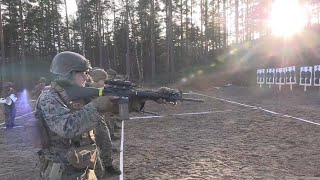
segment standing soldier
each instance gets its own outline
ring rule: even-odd
[[[15,124],[14,123],[15,118],[16,114],[15,102],[11,101],[11,104],[4,104],[4,108],[5,122],[6,128],[9,129],[13,128]],[[12,94],[16,95],[16,91],[14,89],[13,83],[11,82],[7,82],[3,84],[5,85],[4,86],[1,95],[2,98],[7,98]]]
[[[32,92],[33,97],[36,99],[37,99],[42,92],[46,86],[46,81],[48,80],[44,77],[42,77],[39,79],[39,83],[35,86],[35,88]]]
[[[119,117],[114,114],[111,114],[110,117],[110,128],[111,138],[113,139],[117,139],[119,138],[114,135],[114,133],[115,131],[121,129],[121,127],[117,124],[118,118]],[[124,80],[124,77],[122,75],[118,75],[116,71],[110,68],[106,71],[108,79],[111,80]]]
[[[100,164],[100,155],[95,142],[95,138],[94,129],[106,127],[103,118],[100,114],[102,113],[115,111],[114,97],[104,96],[98,97],[87,103],[83,101],[75,102],[71,101],[65,89],[66,87],[75,86],[84,87],[85,83],[88,78],[88,72],[91,67],[89,61],[81,55],[73,52],[66,51],[58,54],[54,57],[50,69],[51,72],[57,75],[57,79],[51,83],[51,87],[44,90],[39,97],[36,104],[36,110],[35,115],[40,126],[42,147],[38,152],[40,160],[40,179],[49,180],[97,180],[96,171]],[[129,101],[129,110],[139,110],[146,100],[142,100]],[[167,103],[160,98],[157,102],[162,103]]]
[[[112,147],[113,147],[111,139],[112,139],[113,129],[111,125],[110,118],[110,117],[112,113],[105,113],[104,115],[104,119],[107,125],[107,128],[103,129],[99,128],[96,128],[96,139],[98,147],[101,149],[101,158],[105,166],[105,170],[108,172],[112,174],[120,175],[121,171],[116,167],[112,165],[113,158],[112,157]],[[107,73],[102,69],[95,69],[90,73],[92,81],[93,81],[91,85],[92,87],[99,88],[104,87],[105,83],[105,81],[107,78]],[[104,134],[109,134],[106,136],[102,134]],[[103,131],[107,131],[108,132],[103,132]]]
[[[57,54],[54,58],[50,67],[50,71],[58,76],[56,80],[51,84],[51,88],[45,89],[38,99],[36,106],[36,116],[40,126],[42,141],[42,149],[38,152],[40,160],[40,179],[53,179],[58,180],[81,179],[88,179],[93,180],[97,179],[95,170],[99,164],[100,156],[95,141],[95,136],[92,129],[105,124],[100,113],[108,111],[113,111],[114,105],[111,101],[110,97],[106,96],[99,97],[86,104],[82,102],[72,102],[68,96],[64,88],[68,86],[76,86],[83,87],[88,77],[88,71],[91,67],[89,61],[81,55],[76,53],[67,51]]]

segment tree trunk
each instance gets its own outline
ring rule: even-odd
[[[218,41],[218,46],[217,46],[219,50],[221,47],[221,21],[220,6],[220,0],[217,0],[217,4],[218,18],[219,16],[217,26],[218,31],[217,29]]]
[[[82,41],[82,55],[85,56],[86,56],[86,47],[85,32],[84,23],[82,19],[82,14],[80,14],[78,13],[80,28],[81,37]],[[79,12],[80,5],[79,7],[79,3],[82,1],[80,0],[76,0],[76,2],[78,10]]]
[[[68,14],[67,9],[67,5],[66,1],[68,0],[64,0],[65,8],[66,23],[67,33],[67,49],[71,48],[70,47],[70,40],[69,27]]]
[[[4,68],[5,66],[5,51],[3,31],[2,13],[2,2],[0,2],[0,33],[1,49],[1,64],[2,66],[0,67]],[[4,69],[2,69],[1,74],[1,78],[2,86],[3,88],[5,78],[5,74],[6,76]]]
[[[23,7],[22,0],[20,0],[19,3],[19,10],[20,26],[20,34],[21,50],[22,66],[22,86],[25,87],[26,85],[26,69],[25,48],[25,42],[24,29],[23,12]]]
[[[130,78],[131,73],[130,70],[130,56],[129,39],[129,18],[128,20],[129,16],[129,9],[128,0],[126,0],[126,17],[125,21],[126,25],[125,24],[126,28],[126,76],[127,76],[129,80]]]
[[[60,23],[59,24],[58,13],[59,13],[58,10],[58,5],[56,2],[55,7],[56,22],[56,32],[58,47],[58,52],[61,52],[61,38],[59,25]]]
[[[151,35],[150,39],[151,43],[151,83],[154,84],[155,82],[155,76],[156,72],[154,71],[156,71],[155,66],[155,28],[154,23],[155,19],[154,8],[154,0],[150,0],[151,2],[151,12],[150,21]]]
[[[235,39],[237,45],[239,42],[239,0],[235,0]]]
[[[173,50],[174,45],[173,44],[173,31],[172,14],[172,0],[169,0],[169,43],[170,47],[169,45],[170,51],[170,80],[168,81],[172,82],[174,81],[175,75],[175,66]]]
[[[113,33],[113,37],[115,37],[116,29],[116,11],[115,0],[113,2],[113,12],[114,10],[113,14],[114,18],[113,16],[114,21],[113,24],[114,28]],[[113,50],[113,61],[112,65],[114,65],[115,67],[116,61],[116,52],[117,54],[116,43],[115,38],[113,38],[113,45],[114,43]],[[112,67],[111,65],[110,68]]]
[[[97,32],[99,52],[99,65],[102,69],[104,66],[103,61],[102,50],[102,46],[101,31],[102,27],[101,29],[102,13],[101,4],[101,0],[98,0],[97,5]]]
[[[205,0],[205,61],[203,62],[207,62],[208,54],[208,0]]]
[[[227,12],[226,7],[226,0],[223,0],[223,30],[224,28],[223,32],[224,30],[223,39],[223,48],[226,48],[227,46],[227,23],[226,10]]]
[[[137,29],[135,25],[134,24],[135,20],[134,22],[134,16],[129,14],[130,18],[130,22],[131,24],[134,44],[135,58],[137,66],[138,74],[138,84],[140,85],[143,81],[143,68],[142,61],[139,60],[137,45],[138,41],[137,37],[138,37],[137,33]],[[134,14],[134,13],[135,12],[131,13]]]
[[[185,1],[186,7],[186,17],[185,24],[186,22],[185,29],[185,53],[187,56],[188,57],[189,57],[188,48],[189,50],[188,46],[189,46],[188,40],[189,42],[188,35],[189,37],[188,32],[189,26],[188,28],[189,23],[188,16],[188,0]]]
[[[109,48],[109,28],[108,30],[109,24],[109,20],[107,16],[106,19],[106,29],[105,29],[104,25],[104,21],[103,23],[102,26],[103,24],[102,30],[103,28],[103,42],[104,40],[103,45],[107,46],[105,47],[105,51],[106,53],[105,52],[106,64],[107,62],[106,68],[110,68],[110,65],[111,61],[110,63]],[[106,32],[104,31],[106,30]]]
[[[201,11],[200,15],[201,13],[200,18],[200,61],[203,62],[203,14],[204,16],[203,9],[203,0],[201,0],[200,5],[200,13]]]
[[[180,57],[182,60],[183,58],[184,60],[183,55],[184,57],[183,52],[184,54],[183,50],[184,46],[184,42],[182,41],[184,41],[183,36],[183,0],[180,0],[181,9],[180,10],[180,23],[181,21],[180,28]]]

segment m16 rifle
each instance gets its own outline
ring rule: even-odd
[[[154,90],[150,90],[138,89],[135,84],[129,81],[113,80],[106,80],[105,84],[107,85],[103,88],[81,87],[70,86],[65,88],[66,91],[71,100],[77,100],[87,98],[102,96],[117,96],[121,98],[128,98],[129,100],[132,98],[141,98],[139,99],[158,101],[159,99],[163,99],[167,102],[186,101],[200,102],[204,102],[204,100],[200,99],[186,98],[182,97],[182,92],[169,90],[170,91],[159,92]]]

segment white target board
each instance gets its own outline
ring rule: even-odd
[[[257,72],[257,84],[264,84],[265,82],[265,69],[258,69]]]
[[[275,84],[284,85],[285,83],[285,78],[286,68],[276,68],[276,71]]]
[[[266,72],[266,84],[274,84],[275,82],[275,69],[267,69]]]
[[[311,66],[306,66],[304,67],[300,67],[300,85],[307,86],[311,86],[312,84],[312,75],[313,69],[312,71],[313,67]]]
[[[295,66],[289,66],[291,67],[286,67],[285,78],[286,76],[285,81],[285,83],[288,84],[295,84],[297,83],[296,79],[296,75]]]
[[[320,86],[320,65],[315,65],[314,68],[314,79],[313,77],[314,82],[314,86]]]

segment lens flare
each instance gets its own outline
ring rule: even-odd
[[[186,78],[182,78],[181,81],[182,83],[186,83],[188,79]]]
[[[202,75],[204,73],[203,70],[198,70],[197,73],[197,75]]]
[[[301,31],[303,28],[306,22],[306,13],[302,5],[297,1],[299,0],[276,0],[272,5],[270,24],[272,31],[273,34],[277,36],[284,36],[286,37],[291,36]]]
[[[32,110],[29,100],[28,96],[28,92],[25,88],[21,93],[18,98],[17,104],[16,105],[18,109],[19,107],[19,112],[31,112]]]

